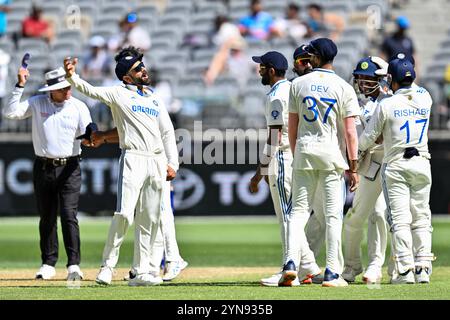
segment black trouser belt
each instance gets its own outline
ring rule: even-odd
[[[80,156],[76,156],[64,158],[48,158],[36,156],[38,157],[36,158],[47,165],[51,165],[56,167],[59,166],[63,166],[71,162],[77,161],[81,159],[81,157]]]

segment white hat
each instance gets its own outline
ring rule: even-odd
[[[65,78],[65,74],[66,76],[65,70],[61,67],[59,68],[46,73],[45,76],[46,85],[37,91],[42,92],[56,90],[71,86],[71,85]]]
[[[96,36],[91,37],[89,41],[89,46],[94,47],[103,47],[106,43],[105,39],[103,37],[99,35],[94,35]]]

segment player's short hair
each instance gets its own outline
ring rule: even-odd
[[[318,11],[321,12],[323,11],[323,7],[321,5],[314,3],[313,3],[309,5],[308,4],[307,9],[313,9]]]
[[[284,77],[286,73],[286,70],[274,69],[275,71],[275,76],[280,77]]]

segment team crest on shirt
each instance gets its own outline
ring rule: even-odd
[[[279,111],[275,110],[274,109],[271,113],[272,116],[275,121],[277,119],[279,115]]]
[[[157,101],[155,100],[153,100],[153,104],[156,106],[159,106]]]
[[[43,112],[40,113],[42,118],[43,116],[45,118],[49,116],[49,113]]]

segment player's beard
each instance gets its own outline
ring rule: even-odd
[[[266,72],[263,76],[262,74],[261,83],[264,85],[270,85],[270,78],[268,74]]]
[[[293,72],[299,76],[302,76],[307,74],[311,72],[312,72],[312,68],[308,67],[304,68],[302,71],[297,69],[294,67],[292,70]]]
[[[150,80],[150,76],[147,75],[147,79],[144,80],[142,77],[142,76],[139,78],[133,76],[129,76],[132,78],[133,82],[134,85],[139,86],[149,86],[151,82]]]

